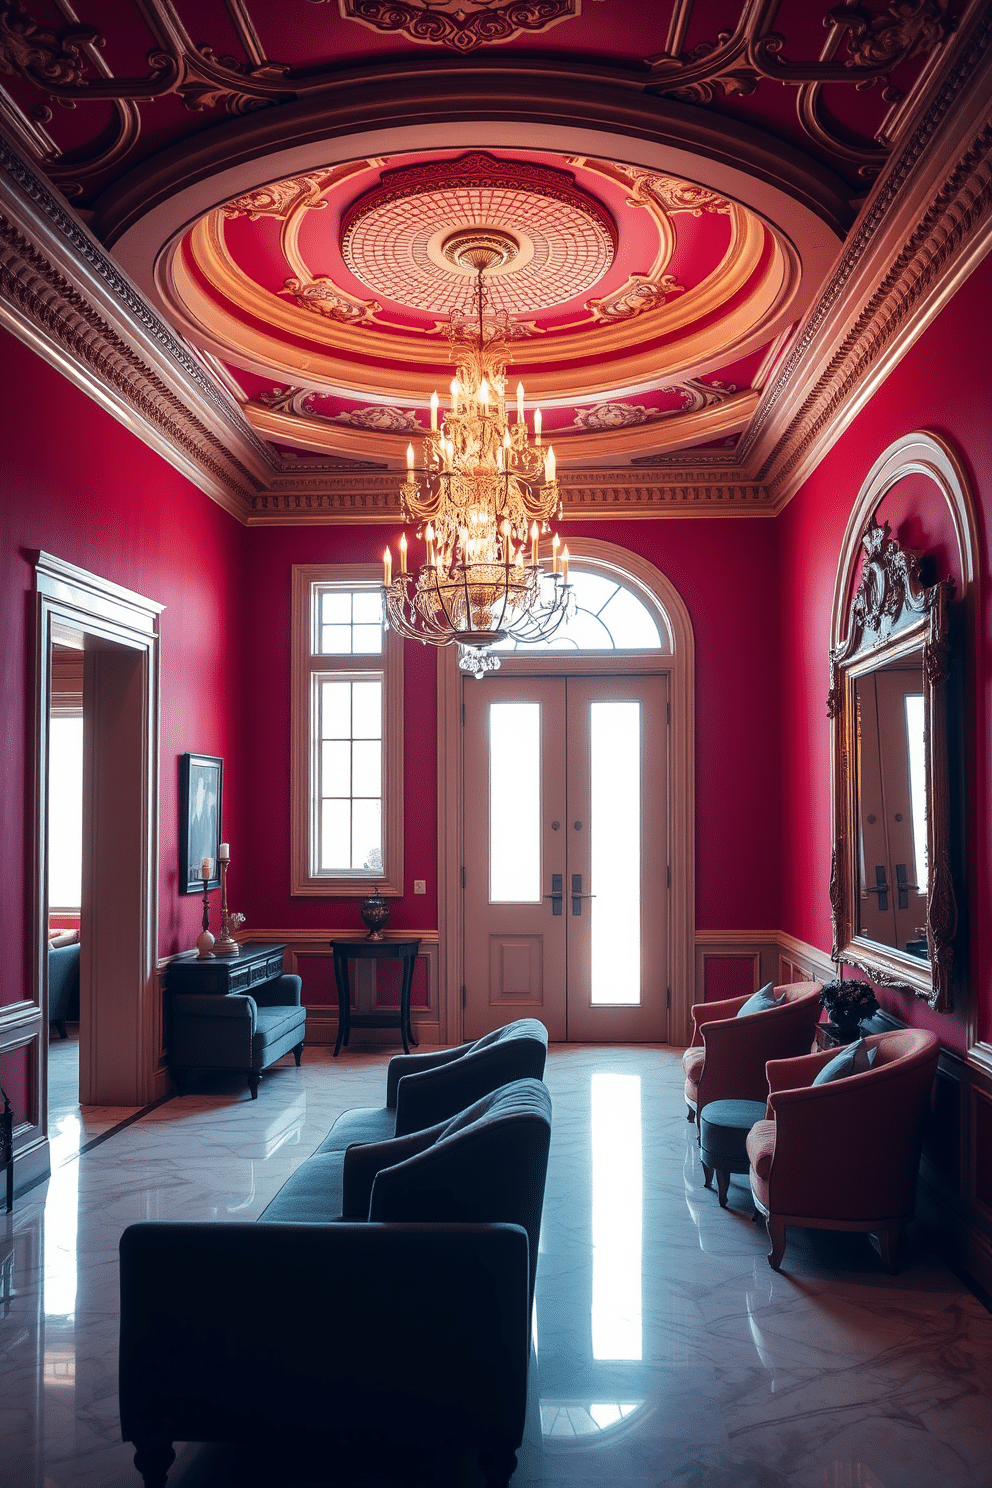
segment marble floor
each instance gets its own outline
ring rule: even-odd
[[[692,1128],[684,1118],[678,1053],[666,1048],[558,1046],[549,1057],[547,1079],[554,1102],[554,1132],[537,1285],[530,1411],[513,1488],[671,1484],[688,1488],[992,1488],[992,1318],[952,1273],[908,1236],[898,1277],[886,1276],[866,1237],[792,1230],[781,1275],[767,1268],[764,1230],[752,1222],[747,1188],[733,1179],[728,1211],[704,1188]],[[282,1064],[263,1080],[256,1103],[237,1084],[205,1086],[118,1126],[135,1112],[100,1112],[98,1137],[0,1219],[0,1483],[5,1488],[141,1488],[118,1428],[116,1395],[117,1241],[127,1224],[143,1219],[253,1220],[346,1107],[382,1103],[385,1053],[308,1049],[302,1069]],[[170,1488],[217,1488],[234,1483],[299,1488],[291,1454],[264,1469],[220,1448],[182,1444],[169,1477]],[[394,1488],[414,1479],[413,1467],[380,1462],[326,1479],[353,1488]],[[453,1488],[478,1488],[471,1464],[452,1464],[442,1481]]]

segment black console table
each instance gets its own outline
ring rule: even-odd
[[[235,956],[180,960],[170,963],[166,972],[166,987],[169,992],[226,994],[234,992],[246,993],[259,984],[272,980],[283,974],[283,953],[286,943],[276,944],[253,944],[245,947]]]
[[[331,941],[338,998],[338,1030],[334,1053],[336,1058],[343,1043],[347,1047],[352,1027],[400,1027],[404,1053],[409,1053],[410,1044],[417,1045],[410,1022],[410,995],[415,964],[421,940],[350,941]],[[348,968],[348,960],[378,960],[403,959],[403,971],[400,1008],[395,1012],[389,1010],[373,1013],[352,1014]]]

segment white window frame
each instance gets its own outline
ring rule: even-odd
[[[377,884],[381,895],[403,895],[403,656],[402,640],[392,631],[384,629],[382,653],[374,655],[320,655],[313,597],[319,588],[379,589],[383,578],[380,565],[292,565],[291,892],[293,896],[366,897]],[[312,788],[316,766],[314,728],[314,679],[320,677],[347,679],[378,677],[383,683],[382,782],[382,872],[342,870],[316,872],[314,866]]]

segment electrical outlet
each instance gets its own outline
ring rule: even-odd
[[[426,881],[422,879],[414,879],[414,895],[426,895]]]

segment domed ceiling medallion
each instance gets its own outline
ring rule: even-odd
[[[340,250],[348,269],[366,288],[403,306],[446,314],[469,298],[476,267],[466,252],[448,251],[461,234],[483,231],[497,252],[487,274],[487,293],[494,309],[526,317],[585,293],[602,280],[614,261],[618,229],[602,202],[578,186],[572,173],[528,162],[507,162],[479,151],[452,160],[428,161],[383,172],[379,184],[356,200],[342,218]]]

